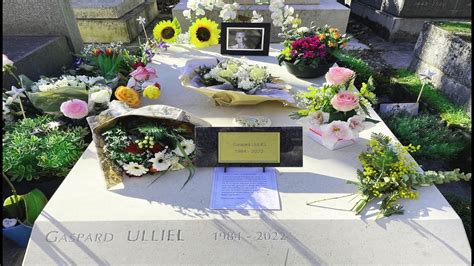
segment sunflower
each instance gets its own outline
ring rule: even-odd
[[[161,23],[156,24],[153,30],[154,39],[164,41],[162,42],[172,43],[176,42],[178,36],[181,32],[180,24],[176,18],[174,18],[173,21],[168,20],[164,21],[159,22]]]
[[[219,39],[220,29],[218,29],[218,24],[215,22],[206,18],[202,18],[196,20],[189,29],[190,37],[190,41],[196,48],[201,48],[213,45],[217,45],[219,43]]]

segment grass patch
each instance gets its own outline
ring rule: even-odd
[[[441,118],[449,124],[447,125],[455,125],[466,128],[471,128],[471,119],[463,109],[453,103],[445,96],[428,83],[424,88],[420,101],[427,103],[432,108],[439,112]],[[417,74],[405,69],[399,69],[392,78],[390,82],[402,85],[412,94],[417,96],[422,86],[422,82]]]
[[[384,117],[384,121],[390,129],[399,139],[401,143],[405,145],[412,144],[416,146],[420,145],[421,149],[412,155],[416,159],[422,158],[427,159],[448,161],[457,157],[460,152],[465,148],[466,141],[463,135],[447,127],[440,122],[438,116],[429,114],[420,114],[417,116],[411,116],[405,113],[396,113]]]
[[[472,220],[471,215],[471,200],[462,198],[452,193],[447,193],[443,195],[449,203],[460,217],[463,223],[469,242],[472,243],[471,234],[471,224]]]
[[[468,34],[471,34],[471,23],[469,22],[439,22],[435,24],[445,30],[452,32]]]

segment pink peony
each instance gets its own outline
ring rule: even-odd
[[[73,99],[73,100],[66,101],[61,104],[60,109],[60,110],[66,117],[74,119],[80,119],[85,117],[88,113],[88,105],[85,101],[77,99]]]
[[[150,67],[146,67],[138,66],[134,71],[129,74],[137,81],[142,81],[155,78],[157,77],[155,69]]]
[[[359,100],[358,96],[353,93],[349,91],[342,91],[337,94],[331,99],[331,103],[334,108],[335,109],[339,111],[346,112],[354,109],[358,106],[359,102]]]
[[[327,73],[326,72],[325,78],[328,83],[334,85],[341,85],[347,82],[355,73],[355,72],[347,68],[341,67],[336,67],[331,67]]]
[[[322,142],[327,145],[332,146],[339,140],[349,140],[354,138],[353,132],[349,126],[349,123],[347,122],[336,120],[337,121],[333,121],[329,124],[323,125],[321,128],[321,132]]]

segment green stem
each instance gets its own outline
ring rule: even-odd
[[[423,81],[422,83],[423,83],[417,98],[416,103],[418,103],[421,97],[424,87],[426,83],[426,82]]]
[[[334,197],[326,198],[310,202],[305,203],[308,205],[310,205],[317,202],[321,202],[323,201],[336,199],[343,198],[358,194],[358,192],[355,192],[347,195]]]
[[[9,179],[3,171],[2,170],[2,174],[4,179],[9,186],[14,196],[13,198],[13,202],[16,207],[18,209],[18,213],[20,216],[21,212],[21,208],[18,205],[19,202],[17,192],[15,188]]]

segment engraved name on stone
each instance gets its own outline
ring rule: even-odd
[[[58,231],[49,231],[45,237],[47,242],[58,242],[56,243],[63,242],[98,242],[96,243],[105,242],[111,242],[114,238],[114,234],[110,233],[70,233],[66,234]]]
[[[183,237],[182,230],[178,229],[179,230],[154,230],[150,231],[142,230],[137,230],[135,231],[129,230],[127,240],[130,241],[165,241],[169,242],[180,241],[184,241]]]

